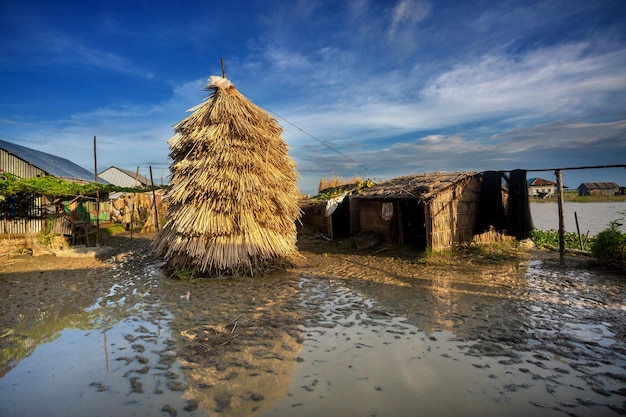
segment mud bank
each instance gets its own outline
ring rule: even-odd
[[[528,259],[505,262],[478,262],[433,266],[416,263],[416,254],[402,247],[364,255],[339,244],[302,239],[301,250],[306,259],[294,270],[268,277],[227,280],[172,281],[161,275],[159,262],[150,255],[148,238],[121,236],[105,242],[113,250],[97,258],[20,258],[0,270],[0,415],[137,415],[222,416],[413,415],[417,412],[427,415],[623,415],[626,411],[626,281],[619,274],[586,267],[585,263],[575,259],[562,269],[550,254],[534,253]]]

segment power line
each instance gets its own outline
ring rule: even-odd
[[[323,141],[315,136],[296,125],[282,116],[271,110],[265,106],[254,100],[246,96],[247,99],[253,102],[278,118],[282,120],[303,133],[329,149],[340,155],[349,161],[360,167],[364,169],[368,177],[370,170],[365,166],[344,153],[335,148],[325,141]]]
[[[534,172],[557,171],[566,170],[576,170],[591,169],[614,168],[626,168],[626,164],[615,164],[611,165],[606,165],[586,166],[572,167],[552,168],[532,169],[528,169],[525,171]]]

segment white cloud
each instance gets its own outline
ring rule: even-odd
[[[391,13],[391,20],[389,29],[387,32],[387,37],[389,41],[393,40],[398,32],[402,29],[413,29],[415,25],[425,19],[429,14],[431,10],[430,4],[426,2],[418,0],[400,0],[393,9]]]
[[[497,121],[495,129],[504,129],[507,123],[519,124],[532,119],[537,122],[575,117],[588,113],[611,114],[619,109],[609,98],[618,93],[623,97],[626,90],[626,49],[592,55],[585,44],[567,44],[557,47],[536,50],[517,57],[506,55],[486,55],[443,72],[421,87],[421,81],[400,77],[367,77],[354,84],[345,84],[338,87],[342,94],[331,101],[316,106],[315,98],[300,97],[301,104],[298,108],[272,109],[299,127],[319,138],[337,143],[359,140],[383,139],[400,134],[429,129],[444,129],[467,123],[479,124],[484,121]],[[288,132],[288,138],[292,147],[307,141],[307,137],[295,132]],[[327,98],[334,95],[329,92]]]
[[[75,113],[62,120],[53,123],[45,122],[30,122],[26,129],[20,129],[19,137],[11,138],[6,136],[2,138],[39,150],[69,159],[89,170],[93,171],[93,135],[97,137],[98,164],[101,171],[111,165],[134,170],[138,165],[143,175],[148,175],[148,167],[152,165],[156,175],[161,176],[161,170],[169,167],[170,161],[168,160],[169,148],[167,141],[174,133],[173,126],[188,115],[186,110],[200,103],[207,95],[201,88],[206,84],[206,80],[199,79],[175,86],[169,99],[153,105],[136,105],[130,104],[105,106],[87,112]]]

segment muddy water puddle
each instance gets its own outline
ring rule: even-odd
[[[79,302],[69,297],[75,308],[55,306],[57,314],[39,314],[41,322],[0,330],[3,347],[21,343],[26,353],[6,358],[11,350],[3,349],[3,367],[10,368],[0,380],[0,416],[122,415],[205,416],[367,416],[464,415],[609,416],[626,414],[626,284],[623,277],[577,269],[560,268],[544,261],[486,267],[465,267],[466,274],[453,271],[419,274],[420,265],[402,264],[384,258],[374,266],[371,258],[311,254],[308,266],[268,278],[179,282],[165,280],[154,260],[143,255],[117,262],[94,278]],[[51,328],[36,338],[28,332],[37,326]]]
[[[422,308],[405,315],[389,298],[396,295],[376,296],[385,293],[384,286],[368,283],[359,289],[342,280],[302,279],[303,303],[317,300],[318,311],[314,319],[305,325],[303,345],[287,396],[275,404],[264,416],[362,415],[367,416],[526,415],[547,416],[570,415],[621,415],[625,413],[626,361],[623,327],[615,327],[613,320],[624,317],[623,295],[617,294],[613,306],[595,311],[585,302],[592,279],[582,277],[577,297],[557,301],[552,293],[520,286],[503,295],[478,283],[470,290],[467,281],[460,286],[449,281],[447,298],[441,294],[441,281],[423,281],[402,291],[407,299],[420,300]],[[529,277],[546,277],[541,264],[531,265],[525,274]],[[452,308],[437,308],[439,302]],[[575,282],[573,277],[557,277]]]
[[[10,370],[0,379],[0,416],[135,416],[158,415],[177,408],[195,410],[198,405],[182,398],[181,393],[187,388],[183,374],[176,360],[176,350],[169,326],[171,316],[152,293],[162,277],[156,264],[148,264],[139,275],[132,269],[125,270],[122,262],[95,276],[86,275],[84,280],[90,282],[90,287],[82,288],[79,296],[75,287],[67,288],[69,301],[56,294],[53,300],[40,301],[40,311],[35,318],[22,316],[11,337],[4,337],[2,354],[3,366],[8,358]],[[11,360],[11,356],[24,359]],[[47,307],[52,309],[46,314]]]

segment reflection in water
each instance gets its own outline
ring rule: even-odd
[[[293,274],[278,274],[260,279],[244,278],[232,281],[201,280],[184,284],[183,291],[189,291],[190,301],[167,300],[167,305],[176,317],[171,326],[182,336],[179,347],[181,354],[180,362],[190,387],[183,396],[197,401],[202,410],[226,416],[247,416],[261,413],[286,394],[301,347],[300,332],[301,315],[295,286],[298,278]]]
[[[208,361],[199,366],[184,360],[181,363],[191,387],[185,393],[184,397],[199,401],[202,410],[211,410],[223,416],[244,416],[257,414],[266,410],[272,404],[286,395],[296,363],[296,358],[301,346],[292,336],[284,333],[280,339],[267,340],[259,345],[246,345],[222,355],[217,359]]]
[[[396,286],[364,280],[329,280],[306,276],[301,281],[300,295],[305,308],[315,307],[317,312],[306,322],[304,344],[288,395],[263,416],[378,415],[412,416],[419,415],[620,415],[624,413],[626,370],[624,282],[607,277],[594,277],[588,273],[568,273],[546,268],[539,262],[521,266],[499,266],[458,277],[440,277]]]
[[[165,403],[182,409],[186,404],[175,384],[183,380],[167,324],[171,318],[160,306],[158,298],[151,294],[162,277],[157,274],[137,274],[132,271],[103,269],[78,281],[73,290],[62,287],[37,294],[37,304],[45,314],[21,315],[12,335],[3,340],[4,345],[24,347],[18,355],[4,348],[2,364],[8,371],[0,381],[0,415],[15,416],[121,415],[130,416],[159,415]]]
[[[326,277],[312,269],[257,279],[165,282],[155,263],[134,271],[119,269],[89,285],[100,285],[93,298],[60,297],[51,310],[31,316],[3,338],[39,346],[0,379],[0,415],[66,415],[291,416],[350,415],[437,416],[460,415],[528,415],[547,416],[624,414],[626,367],[626,283],[620,278],[549,267],[540,262],[475,267],[415,276],[408,269],[393,271],[372,268],[367,259],[349,263],[337,262]]]

